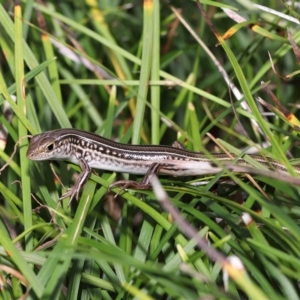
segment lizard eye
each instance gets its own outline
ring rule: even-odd
[[[46,147],[47,152],[48,151],[49,152],[53,150],[54,148],[54,144],[52,143],[50,144]]]

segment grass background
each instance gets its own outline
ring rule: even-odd
[[[284,107],[297,117],[299,93],[297,72],[288,82],[273,73],[268,55],[269,51],[279,74],[283,76],[297,71],[298,64],[287,37],[288,27],[297,45],[299,41],[299,9],[287,6],[282,1],[265,1],[264,5],[283,15],[279,16],[268,13],[246,1],[207,2],[204,8],[219,35],[212,32],[196,3],[192,1],[90,1],[48,1],[43,3],[27,0],[16,6],[10,1],[2,1],[0,7],[0,103],[9,102],[14,113],[11,122],[6,121],[4,114],[0,115],[0,122],[6,126],[8,133],[1,146],[1,165],[7,162],[19,137],[62,127],[72,127],[97,133],[124,143],[167,144],[179,139],[189,149],[207,153],[222,151],[207,133],[216,138],[224,148],[242,155],[244,150],[269,142],[269,146],[258,153],[278,159],[290,169],[290,159],[299,156],[297,132],[292,130],[294,123],[265,113],[267,109],[259,109],[254,97],[259,96],[270,102],[270,97],[262,89],[260,81],[266,82]],[[215,262],[195,246],[195,241],[186,237],[161,207],[152,191],[134,192],[129,190],[114,200],[114,193],[107,193],[107,188],[116,178],[127,179],[128,175],[97,171],[86,185],[79,202],[68,208],[66,200],[60,207],[57,202],[64,189],[55,178],[48,162],[32,163],[26,157],[28,141],[23,140],[13,160],[1,173],[0,189],[1,197],[0,240],[2,299],[20,298],[30,286],[28,299],[299,299],[300,256],[299,203],[299,187],[282,181],[260,177],[254,178],[261,191],[247,178],[230,174],[234,182],[216,183],[225,173],[204,177],[202,186],[191,186],[188,178],[160,178],[172,202],[187,220],[211,246],[227,257],[237,256],[244,266],[240,268],[234,263]],[[55,162],[53,168],[65,187],[72,186],[79,167]],[[246,22],[239,26],[221,10],[226,6],[245,18]],[[223,75],[203,45],[208,48],[236,86],[230,91]],[[230,29],[235,34],[225,42],[219,37]],[[253,220],[245,226],[241,215],[247,211]],[[224,268],[229,272],[230,280],[223,280]],[[10,95],[17,95],[16,105]],[[245,111],[245,102],[251,110]],[[215,47],[219,39],[221,46]],[[295,18],[288,21],[287,16]]]

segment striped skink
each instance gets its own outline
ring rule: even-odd
[[[122,144],[85,131],[74,129],[58,129],[39,134],[32,137],[27,154],[28,158],[35,161],[50,160],[65,160],[76,164],[80,166],[82,171],[74,186],[60,198],[70,197],[70,202],[74,197],[78,200],[80,190],[91,174],[91,168],[134,174],[143,174],[145,176],[142,182],[126,181],[121,181],[117,182],[112,186],[121,185],[132,186],[138,189],[149,188],[149,176],[154,173],[157,174],[165,174],[175,176],[189,176],[213,174],[220,172],[222,169],[216,161],[226,164],[250,165],[242,158],[236,158],[234,154],[230,157],[226,154],[212,154],[212,158],[208,158],[203,154],[186,150],[178,143],[174,146],[150,145],[134,145]],[[257,155],[248,155],[269,169],[283,172],[287,172],[285,166],[273,159],[264,157]],[[294,167],[294,172],[300,175],[300,167]]]

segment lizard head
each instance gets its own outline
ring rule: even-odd
[[[27,153],[27,158],[36,161],[54,159],[58,159],[57,155],[61,152],[61,146],[58,140],[59,136],[55,133],[57,131],[53,130],[55,131],[49,131],[33,136],[30,142],[29,147]]]

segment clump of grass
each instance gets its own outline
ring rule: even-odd
[[[50,1],[44,4],[26,0],[20,6],[0,5],[0,48],[1,54],[0,103],[9,102],[13,112],[11,123],[2,115],[0,119],[9,132],[0,152],[3,166],[8,160],[16,141],[23,136],[61,127],[72,127],[97,133],[124,143],[169,144],[178,139],[189,149],[206,153],[225,150],[241,155],[250,148],[279,160],[293,173],[291,157],[298,157],[297,117],[298,105],[297,72],[287,82],[272,71],[268,51],[279,75],[294,73],[297,60],[285,29],[289,27],[295,51],[299,42],[298,15],[291,6],[274,7],[272,0],[265,3],[273,12],[266,12],[263,7],[243,3],[237,4],[209,3],[202,13],[195,2],[175,2],[170,6],[155,0],[142,3],[88,2],[78,1],[74,3]],[[27,143],[25,139],[20,143],[18,154],[1,173],[0,190],[1,197],[0,256],[4,299],[17,298],[27,292],[31,298],[108,299],[197,299],[201,298],[224,299],[299,299],[298,282],[300,272],[299,257],[299,187],[286,180],[257,176],[252,178],[226,172],[196,180],[197,186],[191,179],[160,177],[170,203],[178,210],[179,217],[174,219],[162,208],[154,191],[122,191],[117,198],[106,190],[117,177],[127,178],[127,174],[94,173],[83,190],[80,201],[69,208],[65,202],[57,203],[63,189],[57,178],[67,187],[74,185],[73,175],[80,170],[77,166],[61,163],[54,164],[50,169],[49,162],[31,163],[26,157]],[[255,96],[271,101],[269,94],[261,88],[260,81],[266,82],[280,103],[279,109],[273,109],[280,117],[266,115],[267,109],[258,105]],[[212,256],[197,246],[197,240],[185,234],[187,228],[193,228],[220,256]],[[226,42],[221,37],[229,28],[233,34]],[[236,26],[237,17],[233,12],[246,19]],[[187,223],[186,228],[176,225],[183,218]],[[229,17],[224,8],[232,9]],[[10,95],[17,95],[16,104]]]

